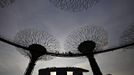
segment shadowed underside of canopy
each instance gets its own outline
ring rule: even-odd
[[[28,47],[33,44],[38,44],[44,47],[45,49],[46,47],[47,52],[53,52],[53,53],[59,50],[59,43],[58,45],[59,42],[51,35],[43,31],[40,31],[32,29],[26,29],[24,30],[23,30],[17,33],[15,37],[15,43],[16,43],[22,46],[27,47]],[[30,51],[22,49],[23,48],[17,48],[17,49],[19,52],[27,57],[32,58],[32,56],[30,52]],[[40,57],[39,58],[39,59],[48,60],[52,59],[54,57],[50,56],[44,55]]]
[[[108,39],[106,31],[102,28],[98,26],[84,26],[80,28],[76,30],[75,30],[71,33],[70,33],[65,41],[64,47],[65,45],[65,50],[68,51],[75,53],[81,53],[78,51],[78,47],[82,42],[87,41],[92,41],[96,43],[96,48],[95,46],[94,52],[96,52],[100,50],[103,50],[103,47],[107,45],[108,43]]]

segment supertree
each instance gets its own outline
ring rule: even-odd
[[[133,24],[132,26],[128,27],[121,37],[121,44],[120,46],[107,49],[103,49],[103,47],[107,45],[107,34],[103,28],[96,26],[86,26],[79,28],[81,29],[74,30],[67,38],[65,42],[65,50],[67,50],[67,52],[63,53],[59,53],[59,47],[58,42],[54,39],[51,40],[45,37],[49,36],[53,37],[54,36],[50,35],[47,33],[40,31],[33,30],[29,30],[29,29],[18,32],[16,36],[15,40],[17,39],[19,40],[14,42],[8,39],[2,38],[2,36],[0,36],[0,41],[4,42],[13,46],[17,47],[20,52],[24,55],[30,58],[31,60],[31,62],[33,62],[33,58],[36,58],[33,63],[29,63],[30,67],[28,67],[26,73],[30,73],[24,75],[30,75],[35,64],[33,64],[37,62],[35,61],[37,60],[43,59],[48,60],[53,58],[51,57],[46,56],[48,55],[62,57],[74,57],[87,56],[89,60],[92,70],[94,74],[95,75],[102,75],[102,74],[98,65],[94,57],[94,55],[104,53],[118,50],[122,50],[122,48],[131,48],[134,46],[133,37],[133,26],[134,28]],[[26,38],[32,38],[28,40]],[[44,41],[45,43],[45,44],[43,43]],[[41,40],[43,41],[38,41]]]
[[[94,57],[94,52],[96,52],[104,49],[102,48],[108,44],[107,34],[106,32],[103,28],[96,26],[83,26],[85,27],[81,27],[80,29],[75,30],[69,35],[68,36],[65,42],[65,50],[66,50],[73,53],[80,53],[87,54],[86,57],[87,57],[89,61],[94,75],[102,75],[102,74],[98,65]]]
[[[15,2],[15,0],[0,0],[0,7],[2,8],[6,7],[11,4]]]
[[[59,48],[58,41],[55,39],[54,38],[52,35],[50,35],[47,33],[43,31],[40,31],[32,29],[27,29],[23,30],[17,33],[15,37],[15,43],[28,48],[28,50],[23,49],[21,48],[17,48],[18,51],[22,54],[31,59],[30,60],[30,61],[25,73],[25,75],[31,75],[33,69],[37,60],[42,60],[40,59],[45,60],[49,60],[53,58],[54,57],[45,55],[47,52],[57,52],[55,51],[59,50]]]
[[[99,1],[97,0],[49,0],[54,6],[61,9],[62,10],[74,12],[79,12],[85,10],[86,10],[94,5]]]
[[[129,24],[125,31],[123,31],[122,35],[120,37],[120,44],[122,45],[133,44],[134,43],[134,24],[130,25]],[[134,48],[134,46],[133,45],[131,46],[126,47],[123,49],[130,49]]]

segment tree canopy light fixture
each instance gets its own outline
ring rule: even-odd
[[[98,1],[99,0],[49,0],[54,6],[61,9],[62,10],[74,12],[78,12],[86,10],[89,8],[94,6]]]
[[[108,43],[107,35],[106,31],[102,28],[97,26],[83,26],[85,27],[81,27],[81,28],[74,31],[68,36],[66,41],[65,42],[65,50],[75,53],[79,53],[80,52],[84,54],[88,53],[89,54],[85,56],[89,59],[89,60],[91,67],[92,70],[94,75],[102,75],[102,74],[98,65],[94,57],[94,52],[97,52],[99,50],[103,50],[103,47],[107,45]]]
[[[39,31],[32,29],[26,29],[21,31],[17,33],[15,37],[15,41],[10,41],[7,39],[1,38],[0,36],[0,41],[1,41],[14,46],[18,48],[16,49],[22,54],[29,58],[30,58],[30,62],[25,74],[25,75],[29,75],[31,74],[37,60],[41,60],[41,59],[45,60],[49,60],[54,58],[47,55],[49,55],[53,56],[68,57],[75,57],[86,56],[88,59],[90,63],[91,67],[92,70],[94,75],[102,75],[102,73],[94,57],[95,54],[99,54],[113,51],[120,50],[118,49],[123,50],[120,48],[124,48],[126,49],[130,48],[134,46],[134,44],[133,39],[134,41],[133,32],[134,32],[133,28],[134,26],[132,25],[133,26],[129,25],[131,26],[125,31],[124,31],[122,36],[121,37],[121,42],[122,44],[120,46],[107,49],[103,49],[103,47],[104,47],[108,44],[107,33],[102,27],[96,26],[85,26],[75,30],[69,34],[66,40],[65,41],[65,50],[67,50],[67,52],[65,53],[59,53],[59,45],[56,39],[51,35],[43,31]],[[112,74],[107,74],[110,75]]]
[[[47,52],[54,52],[59,50],[59,46],[57,40],[55,39],[54,38],[52,35],[50,35],[47,33],[43,31],[39,31],[32,29],[27,29],[23,30],[17,33],[15,37],[15,43],[19,44],[20,45],[28,48],[30,50],[25,50],[21,48],[17,48],[17,49],[21,54],[25,55],[25,56],[30,58],[30,62],[25,74],[26,75],[31,75],[33,69],[37,60],[41,60],[41,59],[45,60],[49,60],[53,58],[54,57],[45,55]],[[36,52],[39,51],[41,52]]]
[[[66,41],[65,39],[64,46],[65,50],[75,53],[81,53],[78,51],[78,47],[82,42],[87,41],[92,41],[96,43],[96,46],[93,52],[97,52],[98,51],[103,50],[104,46],[106,46],[108,43],[108,37],[107,33],[102,27],[96,26],[82,26],[84,27],[80,27],[80,28],[75,30],[68,35]]]

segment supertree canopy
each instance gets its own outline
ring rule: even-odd
[[[37,61],[37,60],[41,60],[41,59],[45,60],[49,60],[53,58],[54,57],[46,56],[45,53],[50,52],[55,52],[59,50],[59,46],[57,40],[55,39],[54,38],[52,35],[50,35],[47,33],[43,31],[39,31],[32,29],[26,29],[24,30],[23,30],[17,33],[15,37],[15,43],[28,48],[28,50],[23,49],[21,48],[17,48],[20,53],[30,58],[30,61],[25,73],[25,75],[31,75],[32,72]]]
[[[96,4],[97,0],[48,0],[53,4],[55,5],[53,6],[57,6],[55,7],[62,9],[60,10],[64,10],[74,12],[79,12],[85,10],[86,10],[90,7],[91,7]]]
[[[102,73],[94,57],[94,52],[96,52],[104,49],[102,48],[108,43],[107,34],[103,28],[96,26],[83,26],[85,27],[81,27],[80,29],[74,31],[68,36],[66,41],[65,44],[65,50],[66,50],[73,53],[80,53],[85,54],[87,53],[86,57],[87,57],[90,63],[91,68],[93,72],[93,75],[102,75]]]
[[[120,44],[123,45],[134,43],[134,24],[131,25],[130,24],[122,34],[120,37]],[[125,49],[130,49],[134,48],[133,44],[132,46],[125,47]]]
[[[23,30],[17,33],[15,37],[15,43],[16,43],[23,46],[28,47],[33,44],[38,44],[44,47],[49,52],[55,52],[59,50],[59,42],[51,35],[46,32],[42,31],[40,31],[33,29],[27,29]],[[30,51],[22,49],[23,48],[17,48],[17,49],[19,52],[27,57],[31,58],[32,56],[30,52]],[[42,56],[38,59],[42,59],[47,60],[52,58],[52,57],[44,55],[45,56]]]
[[[0,0],[0,7],[2,8],[6,7],[16,1],[14,0]]]
[[[65,50],[75,53],[79,53],[78,48],[78,46],[82,43],[86,41],[92,41],[96,43],[96,48],[95,46],[94,52],[96,52],[100,50],[103,50],[103,47],[108,44],[108,39],[106,31],[102,28],[98,26],[84,26],[76,30],[74,30],[71,34],[70,32],[70,36],[69,34],[66,40],[65,41],[65,45],[64,43],[65,47]]]

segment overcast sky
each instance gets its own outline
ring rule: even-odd
[[[134,0],[99,0],[99,2],[94,6],[86,11],[74,13],[66,11],[61,10],[57,8],[51,3],[47,0],[16,0],[15,2],[7,7],[3,8],[0,8],[0,34],[4,37],[12,40],[18,31],[28,28],[36,28],[39,30],[43,30],[48,32],[53,35],[60,41],[61,45],[63,45],[63,42],[68,34],[75,29],[76,29],[81,26],[86,25],[92,25],[101,26],[107,31],[108,35],[108,41],[109,43],[108,48],[119,46],[119,38],[122,33],[126,28],[128,26],[132,24],[134,20]],[[134,73],[134,58],[133,60],[134,54],[134,49],[129,49],[131,50],[121,50],[113,52],[101,54],[96,55],[95,57],[104,75],[110,73],[114,75],[133,75]],[[9,45],[2,42],[0,42],[0,74],[3,75],[23,75],[26,68],[28,64],[28,59],[26,58],[17,51],[15,47]],[[34,72],[33,70],[33,75],[38,75],[38,70],[43,68],[50,67],[57,67],[76,66],[82,68],[87,69],[91,72],[87,73],[84,73],[84,75],[93,75],[88,60],[85,58],[81,59],[75,58],[55,58],[55,59],[48,61],[39,61],[35,67]]]

